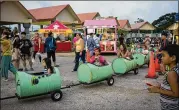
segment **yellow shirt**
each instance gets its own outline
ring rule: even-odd
[[[2,39],[0,40],[2,53],[3,56],[7,56],[10,55],[11,57],[12,53],[11,50],[12,48],[11,41],[6,39]]]
[[[84,43],[83,39],[79,38],[81,39],[77,40],[75,44],[76,44],[76,52],[82,52],[84,49]]]

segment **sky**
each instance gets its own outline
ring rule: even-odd
[[[136,22],[137,18],[141,18],[151,23],[155,20],[159,18],[161,16],[167,14],[165,13],[178,12],[178,1],[20,1],[28,10],[37,8],[53,6],[59,5],[70,4],[70,5],[77,14],[79,13],[98,12],[99,12],[102,17],[113,16],[118,17],[118,19],[128,19],[131,24],[135,24],[134,23],[135,20]],[[33,26],[33,27],[37,29],[37,26]]]
[[[27,9],[31,9],[44,7],[60,5],[66,4],[70,4],[70,5],[77,14],[80,13],[95,12],[99,12],[102,17],[113,16],[118,17],[118,19],[128,19],[132,25],[136,19],[137,21],[137,18],[141,18],[145,20],[145,21],[149,21],[151,23],[162,15],[173,12],[178,12],[178,1],[21,1],[21,2]]]

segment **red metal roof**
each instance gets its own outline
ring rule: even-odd
[[[51,20],[55,18],[58,14],[68,6],[70,5],[68,4],[66,5],[61,5],[48,7],[33,9],[29,10],[30,13],[38,20]]]
[[[77,15],[81,21],[82,22],[84,22],[86,20],[93,20],[96,15],[100,13],[97,12],[94,12],[90,13],[83,13],[77,14]]]
[[[118,22],[120,26],[119,25],[120,28],[124,28],[125,26],[128,22],[128,20],[118,20]]]
[[[131,24],[131,29],[133,30],[137,30],[141,28],[144,24],[148,23],[147,20],[146,22],[142,22],[134,24]]]

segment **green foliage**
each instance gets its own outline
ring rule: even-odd
[[[140,18],[138,18],[137,21],[133,22],[136,23],[144,22],[144,19]]]
[[[128,34],[128,31],[123,30],[119,29],[117,32],[119,36],[122,32],[124,35],[124,36]]]
[[[156,20],[153,21],[152,26],[153,24],[156,28],[157,27],[156,33],[157,32],[161,32],[161,31],[166,29],[167,28],[175,22],[175,17],[176,13],[174,12],[172,13],[168,13],[164,15],[163,15]]]

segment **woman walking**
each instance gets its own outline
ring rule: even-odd
[[[12,73],[16,74],[17,70],[16,69],[12,64],[11,62],[12,58],[12,54],[11,50],[12,48],[11,41],[9,39],[9,34],[8,32],[4,32],[2,35],[2,39],[0,39],[1,46],[2,52],[2,56],[1,63],[0,67],[1,67],[0,73],[6,82],[7,80],[8,82],[8,71],[9,69]]]
[[[82,39],[80,34],[78,33],[76,34],[77,40],[75,43],[75,49],[76,53],[75,60],[75,66],[72,72],[77,71],[79,65],[79,61],[80,55],[81,57],[84,49],[84,40]]]
[[[13,43],[12,41],[13,48],[13,52],[12,57],[14,66],[18,69],[19,69],[20,61],[20,49],[19,51],[20,45],[20,40],[19,35],[15,35],[14,38]]]

